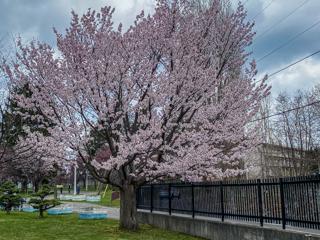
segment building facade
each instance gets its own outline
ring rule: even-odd
[[[262,178],[279,177],[302,176],[315,174],[319,174],[319,154],[315,151],[305,151],[298,149],[294,148],[290,148],[279,145],[271,144],[267,144],[265,143],[258,146],[248,157],[246,161],[246,166],[248,170],[247,174],[247,178]]]

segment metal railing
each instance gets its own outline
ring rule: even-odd
[[[153,211],[165,211],[170,214],[175,213],[188,214],[194,217],[199,216],[219,218],[223,221],[226,219],[234,219],[238,221],[247,221],[258,222],[262,227],[264,223],[277,224],[282,224],[283,230],[288,225],[296,227],[320,229],[320,217],[319,213],[320,205],[320,175],[313,176],[293,177],[288,178],[245,180],[204,183],[170,183],[152,184],[141,186],[137,191],[137,208]]]

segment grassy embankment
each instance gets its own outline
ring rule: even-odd
[[[0,214],[0,240],[44,240],[42,239],[51,240],[107,240],[142,240],[186,240],[199,239],[184,234],[163,230],[146,225],[141,225],[140,231],[134,232],[125,231],[118,228],[118,221],[109,219],[105,220],[79,220],[77,215],[73,214],[64,216],[47,216],[42,219],[37,218],[37,213],[20,213],[14,212],[8,215],[2,212]]]

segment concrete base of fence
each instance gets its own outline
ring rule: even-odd
[[[320,232],[318,233],[306,230],[305,232],[293,229],[283,230],[279,228],[282,226],[266,226],[262,227],[252,224],[246,224],[235,222],[222,222],[211,220],[213,219],[197,218],[193,219],[188,216],[178,215],[169,215],[165,213],[152,213],[138,210],[138,221],[141,223],[149,224],[160,228],[185,233],[191,235],[214,240],[320,240]]]

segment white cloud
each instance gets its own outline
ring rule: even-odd
[[[88,8],[99,10],[103,6],[110,5],[116,8],[114,15],[114,21],[116,25],[122,22],[126,28],[134,21],[136,15],[140,13],[143,8],[147,14],[154,11],[155,0],[45,0],[31,0],[27,1],[15,0],[0,0],[0,20],[3,24],[0,27],[0,36],[11,33],[16,37],[19,33],[25,42],[34,38],[47,42],[51,45],[55,46],[55,37],[52,31],[52,26],[57,27],[59,31],[63,33],[65,28],[68,27],[71,16],[70,12],[72,9],[80,15],[85,12]],[[278,25],[262,37],[254,41],[253,56],[257,59],[266,54],[283,43],[288,39],[312,24],[319,17],[318,10],[320,6],[320,1],[310,0],[302,7],[285,21]],[[296,65],[274,76],[270,81],[273,86],[272,92],[275,94],[285,90],[293,92],[299,89],[310,89],[314,84],[319,83],[320,61],[314,58]],[[289,45],[273,54],[257,64],[260,71],[271,73],[318,49],[318,41],[317,36],[319,32],[319,26],[318,26]],[[262,12],[256,19],[256,30],[258,30],[258,35],[269,27],[276,23],[298,6],[306,0],[275,0],[268,8],[261,12],[272,0],[241,0],[244,2],[249,14],[248,19],[250,19],[258,13]],[[230,0],[234,8],[237,4],[237,0]]]
[[[54,44],[54,35],[52,29],[55,26],[59,31],[64,32],[64,29],[68,26],[71,19],[71,10],[73,10],[81,16],[89,8],[99,11],[101,7],[110,5],[116,9],[113,20],[116,26],[121,22],[122,22],[125,28],[129,27],[133,22],[136,16],[143,10],[145,10],[146,14],[153,12],[155,1],[153,0],[96,0],[92,1],[84,0],[50,0],[44,1],[38,0],[28,1],[10,0],[12,1],[0,0],[0,20],[3,24],[0,27],[0,36],[5,35],[9,33],[15,36],[20,35],[24,41],[29,41],[33,39],[37,39],[48,42],[50,44]]]
[[[106,0],[108,1],[102,0],[89,1],[85,0],[74,0],[68,1],[62,0],[58,0],[53,4],[57,4],[60,7],[61,11],[65,12],[70,15],[71,9],[80,15],[81,14],[87,11],[88,7],[89,8],[99,11],[101,7],[106,6],[111,6],[115,8],[114,19],[115,23],[118,24],[122,22],[126,28],[133,22],[136,16],[143,10],[148,14],[153,11],[155,0]]]
[[[248,19],[253,19],[251,18],[261,11],[261,14],[255,18],[257,35],[250,50],[253,49],[253,57],[257,60],[284,44],[290,39],[303,31],[319,20],[318,10],[320,6],[320,1],[306,0],[275,0],[268,6],[271,0],[248,0],[246,5],[249,15]],[[300,36],[293,41],[287,44],[270,55],[258,63],[258,69],[261,73],[259,73],[258,80],[266,73],[270,74],[279,70],[317,50],[318,50],[318,41],[316,36],[319,34],[319,25],[300,35]],[[293,66],[281,72],[274,76],[268,81],[272,86],[272,95],[275,96],[282,91],[286,91],[292,94],[298,90],[309,90],[315,85],[320,83],[320,58],[316,56]],[[288,16],[294,9],[295,12]],[[269,7],[262,11],[267,6]]]
[[[286,91],[291,94],[299,90],[309,90],[317,84],[320,84],[320,61],[314,58],[310,58],[293,66],[271,77],[267,82],[272,85],[272,94],[275,96],[282,91]],[[274,72],[286,66],[287,65],[283,65],[273,69],[270,69],[269,73]]]

